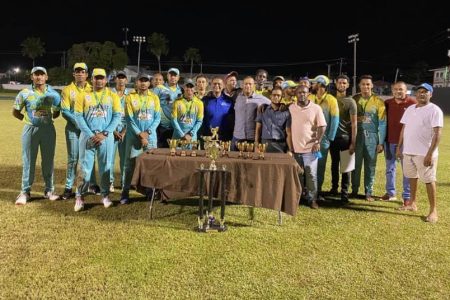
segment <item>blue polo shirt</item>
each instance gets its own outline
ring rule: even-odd
[[[219,138],[222,140],[231,140],[233,132],[234,124],[234,117],[233,102],[231,98],[223,93],[219,97],[215,97],[212,93],[203,97],[204,109],[205,109],[203,123],[204,131],[203,131],[205,135],[211,135],[210,128],[219,127]]]

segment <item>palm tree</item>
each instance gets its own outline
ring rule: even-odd
[[[33,64],[33,68],[35,65],[35,58],[40,57],[45,53],[45,49],[44,47],[45,43],[41,41],[39,37],[28,37],[21,43],[22,51],[23,56],[26,56],[32,59]]]
[[[187,63],[189,60],[191,65],[190,70],[190,76],[192,79],[193,71],[193,64],[194,62],[199,63],[201,60],[199,49],[195,48],[188,48],[185,53],[184,55],[184,59]]]
[[[158,63],[159,72],[161,72],[161,65],[160,61],[161,55],[167,55],[169,51],[169,47],[168,44],[169,42],[166,37],[162,33],[158,33],[154,32],[148,38],[148,45],[147,50],[151,53],[157,57]]]

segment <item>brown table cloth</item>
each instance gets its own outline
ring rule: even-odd
[[[227,179],[227,183],[225,187],[228,191],[227,201],[240,204],[278,210],[294,216],[296,213],[301,192],[301,187],[298,175],[301,169],[294,159],[286,154],[265,153],[265,160],[243,159],[238,157],[238,152],[230,152],[228,157],[221,157],[216,162],[217,167],[222,168],[223,164],[230,173]],[[162,189],[171,197],[175,195],[179,197],[198,195],[199,177],[197,170],[203,164],[205,168],[209,168],[210,160],[204,156],[204,151],[198,151],[198,157],[169,156],[169,149],[154,149],[144,153],[137,158],[132,183],[139,190],[151,187]],[[216,196],[220,183],[215,186]],[[191,150],[186,152],[189,156]],[[219,176],[216,176],[217,181]]]

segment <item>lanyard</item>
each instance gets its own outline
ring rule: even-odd
[[[95,103],[97,109],[100,108],[103,110],[104,110],[103,105],[103,99],[105,95],[106,89],[103,89],[103,91],[100,99],[98,99],[97,94],[94,90],[93,93],[96,101],[96,105]]]
[[[361,105],[363,109],[363,113],[364,115],[366,111],[365,110],[366,107],[372,96],[372,94],[367,100],[364,105],[364,106]],[[365,99],[364,97],[363,99]]]
[[[138,95],[140,100],[140,113],[142,113],[147,110],[148,100],[148,93],[145,93],[147,94],[143,97],[144,99],[144,101],[143,101],[141,96],[140,94]]]
[[[185,104],[186,108],[186,115],[190,117],[192,112],[193,100],[188,101],[188,100],[185,101],[189,103],[189,110],[188,107],[187,103]]]

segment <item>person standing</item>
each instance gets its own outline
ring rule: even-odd
[[[110,189],[110,175],[113,156],[113,149],[114,141],[113,132],[117,127],[121,119],[120,99],[118,95],[106,87],[107,79],[105,70],[100,68],[95,68],[92,73],[93,91],[84,93],[77,96],[74,109],[76,122],[81,131],[80,138],[80,155],[81,167],[78,176],[78,180],[74,210],[78,212],[84,208],[84,196],[87,192],[89,183],[90,175],[92,171],[95,159],[97,157],[101,186],[102,203],[106,209],[113,204],[109,197]]]
[[[405,176],[409,178],[410,182],[411,194],[410,203],[400,208],[402,210],[417,211],[417,191],[418,179],[425,183],[429,202],[429,213],[426,218],[426,221],[433,223],[437,222],[438,216],[436,205],[436,174],[438,158],[438,147],[441,137],[443,125],[443,112],[438,106],[430,102],[434,88],[429,83],[424,83],[418,86],[416,94],[417,104],[409,106],[404,113],[400,121],[403,126],[400,135],[398,146],[396,150],[396,156],[403,159],[403,168]]]
[[[195,90],[195,96],[200,100],[202,100],[204,96],[206,96],[208,92],[208,88],[209,84],[208,78],[205,75],[201,74],[197,76],[196,75],[195,82],[196,85]]]
[[[291,123],[287,125],[289,153],[292,155],[292,150],[294,151],[293,155],[298,164],[303,168],[303,173],[299,175],[302,189],[305,193],[305,197],[311,208],[316,209],[319,207],[317,203],[317,175],[318,157],[317,153],[320,151],[321,143],[327,125],[321,107],[309,100],[309,88],[305,86],[297,86],[296,91],[297,103],[289,106],[289,111],[291,115]]]
[[[340,152],[343,151],[348,150],[351,156],[355,151],[357,130],[357,111],[356,102],[350,97],[346,97],[346,92],[349,87],[349,83],[350,79],[345,75],[339,75],[336,80],[336,86],[337,92],[336,97],[339,109],[339,124],[335,138],[330,144],[331,166],[332,187],[329,194],[334,195],[338,194],[339,180]],[[348,203],[348,193],[350,182],[350,172],[342,173],[341,188],[341,200],[343,204]]]
[[[132,177],[134,171],[136,159],[143,151],[148,149],[157,148],[157,128],[161,120],[161,109],[158,96],[149,90],[150,82],[150,75],[144,73],[138,74],[136,85],[137,91],[132,92],[126,96],[126,118],[127,122],[126,145],[124,156],[125,163],[124,168],[124,179],[120,204],[129,204],[129,193]]]
[[[407,85],[403,82],[396,82],[393,86],[393,95],[394,97],[385,101],[387,124],[387,133],[385,147],[386,175],[386,193],[381,198],[382,200],[389,201],[393,201],[397,200],[396,195],[396,190],[395,186],[396,180],[396,152],[398,146],[400,133],[402,126],[400,122],[404,112],[408,107],[417,103],[415,99],[407,96]],[[403,189],[402,198],[405,206],[409,204],[410,198],[410,188],[409,179],[403,175]]]
[[[21,192],[16,199],[15,205],[25,205],[30,199],[31,188],[34,181],[35,169],[38,152],[40,148],[42,163],[42,173],[45,184],[44,197],[52,201],[58,200],[59,196],[54,193],[54,184],[53,180],[54,168],[54,160],[56,141],[56,131],[53,123],[53,119],[59,117],[61,99],[58,93],[50,86],[46,84],[48,78],[46,68],[38,66],[31,69],[31,77],[32,83],[31,87],[21,90],[16,97],[15,100],[12,113],[14,117],[25,123],[22,135],[22,163],[23,161]],[[23,115],[21,110],[25,110]]]
[[[265,87],[264,85],[268,78],[268,73],[266,70],[262,69],[258,69],[256,72],[255,79],[255,93],[262,95],[266,97],[268,95],[268,91]]]
[[[385,106],[383,100],[372,92],[373,84],[371,75],[364,75],[360,77],[359,86],[361,93],[354,96],[353,97],[357,105],[357,134],[355,154],[355,169],[352,173],[352,193],[351,197],[358,197],[358,191],[360,186],[362,165],[364,164],[364,185],[365,199],[368,201],[374,201],[373,194],[373,185],[374,183],[377,154],[383,151],[386,132],[386,123]]]

